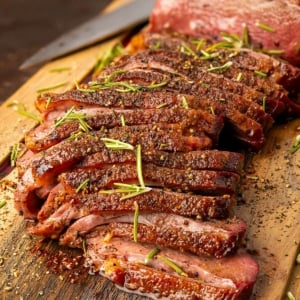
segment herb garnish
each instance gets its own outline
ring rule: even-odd
[[[258,70],[254,70],[254,74],[262,77],[267,77],[267,74],[264,72]]]
[[[148,192],[152,189],[145,186],[142,171],[142,163],[141,146],[139,143],[136,147],[136,149],[130,144],[126,143],[116,140],[108,138],[101,138],[107,148],[114,150],[136,150],[136,165],[137,175],[139,183],[139,186],[135,184],[118,183],[114,183],[114,186],[118,188],[110,190],[101,190],[100,193],[108,194],[119,193],[126,193],[127,195],[121,197],[120,200],[131,198],[143,193]]]
[[[111,149],[114,150],[134,150],[134,147],[130,144],[123,142],[122,142],[118,140],[107,138],[101,138],[101,139],[105,144],[106,147]]]
[[[10,155],[10,163],[11,167],[15,167],[17,159],[20,156],[21,152],[20,143],[16,143],[18,144],[13,145]]]
[[[182,43],[181,46],[182,46],[181,48],[181,52],[186,53],[184,54],[190,55],[196,57],[197,57],[197,55],[186,43]]]
[[[100,193],[103,194],[109,194],[122,193],[126,194],[119,199],[121,200],[125,200],[150,191],[152,189],[148,187],[142,187],[134,184],[118,183],[114,183],[114,186],[117,188],[110,190],[101,190]]]
[[[139,210],[139,206],[137,202],[135,200],[134,202],[135,212],[134,212],[133,229],[133,238],[134,242],[138,243],[136,242],[138,242],[137,236],[138,234],[138,224]]]
[[[58,73],[67,71],[71,70],[71,67],[61,67],[59,68],[54,68],[49,70],[49,72],[54,73]]]
[[[223,65],[221,66],[211,67],[206,70],[209,72],[213,72],[224,71],[228,69],[229,67],[233,65],[233,62],[229,61],[227,62]]]
[[[261,22],[256,22],[256,23],[255,25],[260,28],[264,30],[270,32],[274,32],[272,33],[276,32],[276,30],[268,25]]]
[[[3,201],[0,201],[0,208],[4,207],[7,203],[4,199]]]
[[[181,267],[180,267],[174,262],[168,258],[164,256],[159,255],[158,258],[170,267],[177,273],[182,276],[187,277],[188,277],[188,274],[183,271]]]
[[[94,71],[94,73],[96,73],[100,72],[103,68],[111,63],[114,59],[124,53],[124,49],[123,45],[119,43],[120,44],[118,44],[107,51],[106,52],[97,62]]]
[[[153,248],[145,258],[144,263],[147,264],[160,252],[160,248],[159,250],[156,246],[155,248]]]
[[[19,101],[15,101],[13,102],[8,104],[7,107],[13,107],[15,111],[21,115],[25,116],[26,117],[34,120],[38,122],[38,123],[42,123],[42,119],[34,113],[28,112],[24,104],[17,102]]]
[[[62,83],[58,83],[54,85],[41,88],[36,91],[37,93],[41,93],[47,91],[55,89],[66,85],[69,82],[60,82]]]
[[[136,148],[136,163],[137,175],[140,186],[144,188],[145,186],[142,173],[142,159],[141,150],[141,146],[139,143]]]
[[[295,296],[293,295],[291,291],[288,291],[287,294],[288,300],[296,300]]]
[[[241,81],[243,74],[242,72],[239,72],[236,79],[237,81]]]
[[[297,135],[295,140],[290,150],[290,153],[293,154],[297,152],[300,148],[300,135]]]
[[[78,193],[83,190],[87,187],[90,180],[91,179],[86,178],[88,179],[83,180],[82,184],[81,182],[80,184],[77,188],[76,191],[76,193]]]
[[[184,96],[182,96],[182,104],[183,108],[188,109],[189,108],[186,97]]]
[[[65,115],[57,119],[54,124],[55,128],[64,124],[68,122],[74,121],[78,121],[80,129],[84,132],[89,132],[90,129],[92,129],[88,123],[86,121],[86,115],[82,113],[78,113],[74,112],[74,107],[71,107],[66,113]]]
[[[263,111],[266,111],[266,96],[264,96],[262,100],[262,105]]]
[[[126,126],[125,119],[124,115],[121,115],[120,118],[121,123],[122,127]]]

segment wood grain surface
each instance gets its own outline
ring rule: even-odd
[[[300,133],[300,118],[286,124],[277,125],[269,132],[266,144],[260,153],[250,157],[246,168],[252,172],[245,175],[241,189],[241,198],[235,209],[235,214],[246,220],[249,226],[243,247],[253,254],[260,267],[260,272],[252,299],[287,299],[286,293],[290,290],[296,298],[300,300],[300,269],[296,262],[296,256],[299,252],[300,234],[300,151],[292,155],[289,151],[296,135]],[[0,203],[5,200],[5,204],[0,210],[0,299],[129,299],[144,299],[143,297],[130,295],[115,288],[113,284],[97,275],[80,276],[82,270],[78,269],[79,276],[75,278],[68,270],[68,260],[62,255],[59,263],[52,254],[60,250],[68,251],[70,256],[77,256],[81,254],[74,251],[62,249],[53,241],[45,241],[41,244],[39,240],[26,234],[26,225],[22,217],[17,214],[13,206],[13,193],[2,180],[1,186]],[[123,36],[119,36],[104,43],[50,63],[42,68],[0,107],[0,160],[2,164],[8,156],[12,146],[23,138],[24,132],[35,126],[35,122],[21,116],[6,104],[16,100],[25,105],[29,112],[35,112],[33,103],[37,95],[36,90],[42,87],[62,82],[67,82],[64,86],[54,91],[58,92],[71,88],[75,80],[80,81],[91,72],[97,59],[109,48],[118,42]],[[68,72],[52,73],[48,71],[58,67],[69,67]],[[16,181],[16,171],[14,170],[3,180]],[[65,271],[57,275],[55,271],[58,263]],[[115,1],[114,5],[117,6],[126,1]],[[38,244],[43,251],[35,251]]]

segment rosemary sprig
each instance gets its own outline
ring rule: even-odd
[[[182,268],[178,266],[175,262],[164,256],[160,255],[159,254],[158,258],[170,267],[177,273],[182,276],[188,277],[188,274],[184,272]]]
[[[267,74],[264,72],[258,70],[254,70],[254,74],[262,77],[267,77]]]
[[[69,82],[60,82],[62,83],[58,83],[50,86],[40,88],[35,92],[40,93],[47,91],[59,88],[60,87],[64,86]]]
[[[137,175],[140,186],[144,188],[145,186],[142,173],[142,159],[141,150],[141,146],[139,143],[136,148],[136,163]]]
[[[189,108],[186,97],[184,96],[182,96],[182,104],[183,108],[188,109]]]
[[[134,242],[138,243],[138,224],[139,210],[139,206],[137,202],[135,200],[134,202],[134,208],[135,208],[133,224],[133,238]]]
[[[82,88],[81,88],[79,84],[75,79],[74,82],[76,89],[83,92],[94,93],[95,91],[94,89]]]
[[[111,194],[120,193],[125,194],[124,196],[120,197],[120,200],[125,200],[139,195],[147,192],[151,191],[151,188],[147,187],[142,187],[134,184],[118,183],[114,183],[115,189],[107,190],[101,190],[100,193],[103,194]]]
[[[11,103],[10,103],[6,106],[9,107],[13,107],[15,111],[21,115],[34,120],[35,121],[39,122],[37,123],[42,123],[42,119],[34,113],[28,112],[24,104],[20,103],[16,101]]]
[[[48,71],[51,73],[58,73],[67,71],[71,70],[71,67],[62,67],[58,68],[53,68]]]
[[[111,63],[114,59],[124,53],[124,49],[123,45],[119,43],[120,44],[118,44],[107,51],[104,54],[97,62],[94,71],[94,73],[98,73],[99,72],[105,67]]]
[[[191,40],[191,43],[195,45],[196,45],[196,51],[199,51],[204,44],[204,39],[199,39],[201,40]]]
[[[104,143],[107,148],[114,150],[134,150],[134,146],[130,144],[117,140],[108,138],[101,138],[101,139]]]
[[[76,193],[78,193],[83,190],[87,187],[89,182],[90,182],[90,179],[86,178],[88,179],[83,180],[77,188],[76,191]]]
[[[189,55],[196,57],[197,57],[197,55],[186,43],[182,43],[181,46],[181,52],[186,54]]]
[[[10,163],[11,167],[15,167],[17,159],[20,155],[21,151],[20,144],[18,143],[14,145],[13,146],[11,150],[10,157]]]
[[[276,33],[276,30],[270,26],[261,22],[256,22],[256,23],[255,25],[260,28],[266,31],[274,33],[275,31]]]
[[[209,72],[213,72],[224,71],[229,68],[229,67],[233,65],[234,64],[230,61],[227,62],[223,65],[221,66],[211,67],[206,70]]]
[[[74,121],[78,121],[80,129],[84,132],[89,132],[90,129],[92,129],[88,123],[86,121],[86,115],[82,113],[78,113],[74,112],[74,107],[71,107],[66,113],[65,115],[60,118],[57,119],[54,124],[55,128],[56,128],[68,122]]]
[[[293,154],[297,152],[300,148],[300,134],[298,135],[297,135],[293,144],[290,150],[290,153]]]
[[[218,56],[218,53],[214,52],[216,53],[210,53],[204,50],[200,50],[201,54],[202,54],[201,59],[206,60],[211,60]]]
[[[144,263],[147,264],[160,252],[160,248],[159,250],[156,246],[155,248],[153,248],[145,258]]]

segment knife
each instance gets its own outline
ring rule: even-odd
[[[103,15],[99,15],[86,22],[72,30],[64,34],[46,46],[42,48],[32,56],[24,62],[23,61],[22,65],[18,68],[22,70],[38,64],[42,63],[88,46],[131,28],[132,28],[146,21],[147,21],[154,6],[155,0],[135,0],[109,13]]]

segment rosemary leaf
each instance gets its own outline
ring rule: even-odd
[[[183,271],[181,267],[180,267],[174,262],[168,258],[164,256],[159,255],[158,258],[170,267],[177,273],[182,276],[187,277],[188,277],[188,274]]]
[[[138,243],[138,237],[137,239],[138,233],[138,224],[139,210],[139,206],[137,202],[135,200],[134,203],[134,208],[135,208],[133,224],[133,238],[134,242]]]
[[[197,55],[186,43],[182,43],[181,53],[182,52],[186,54],[189,55],[196,57],[197,57]]]
[[[15,101],[15,102],[10,103],[6,106],[9,107],[13,107],[15,111],[21,115],[34,120],[35,121],[39,122],[37,123],[42,123],[42,119],[34,113],[28,112],[24,104],[18,103],[20,102]]]
[[[121,123],[122,127],[126,126],[125,119],[124,115],[121,115],[120,118]]]
[[[237,81],[241,81],[243,74],[242,72],[239,72],[236,79]]]
[[[144,188],[145,186],[142,173],[142,159],[141,150],[141,146],[139,143],[136,148],[136,161],[137,175],[140,186]]]
[[[262,77],[267,77],[267,74],[263,72],[258,70],[254,70],[254,74]]]
[[[159,250],[156,246],[155,248],[153,248],[145,258],[144,263],[147,264],[160,252],[160,248]]]
[[[94,73],[96,73],[100,72],[103,68],[111,63],[115,58],[119,56],[124,52],[124,48],[122,44],[118,43],[120,44],[118,44],[107,51],[104,54],[97,62],[94,71]]]
[[[250,43],[249,32],[248,27],[246,25],[243,27],[242,40],[242,46],[246,48],[249,48],[250,47]]]
[[[95,91],[94,89],[82,88],[81,88],[76,80],[74,80],[74,82],[76,89],[83,92],[94,93]]]
[[[1,200],[3,201],[0,201],[0,208],[4,207],[7,203],[5,200]]]
[[[262,105],[263,111],[266,111],[266,96],[264,96],[262,100]]]
[[[257,22],[255,25],[260,28],[264,30],[270,32],[274,32],[272,33],[276,32],[276,30],[270,26],[261,22]]]
[[[300,148],[300,135],[297,135],[295,140],[290,150],[290,153],[293,154],[297,152]]]
[[[183,108],[188,109],[189,108],[186,97],[184,96],[182,96],[182,104]]]
[[[107,138],[101,138],[101,139],[104,143],[106,147],[115,150],[134,150],[134,147],[130,144],[123,142],[122,142],[118,140]]]
[[[234,64],[230,61],[229,61],[224,64],[225,65],[215,67],[211,67],[206,70],[209,72],[224,71],[229,68],[229,67],[233,65]]]
[[[76,192],[77,193],[78,193],[86,188],[90,180],[88,178],[86,179],[77,187]]]
[[[164,107],[168,105],[168,103],[162,103],[158,105],[157,104],[156,108],[159,109]]]
[[[16,144],[12,147],[12,149],[10,155],[10,163],[11,167],[15,167],[16,165],[17,158],[19,157],[20,153],[20,144],[18,143]]]
[[[295,296],[294,296],[290,290],[289,292],[288,290],[287,295],[288,300],[296,300]]]
[[[41,93],[47,91],[55,89],[66,85],[69,82],[60,82],[62,83],[58,83],[54,85],[41,88],[36,91],[37,93]]]
[[[204,40],[202,39],[198,40],[192,40],[191,43],[195,45],[196,45],[196,51],[199,51],[203,45],[204,44]]]
[[[67,71],[71,70],[71,67],[62,67],[58,68],[54,68],[49,70],[50,73],[58,73]]]
[[[52,98],[51,97],[47,97],[45,109],[46,108],[47,110],[52,100]]]

